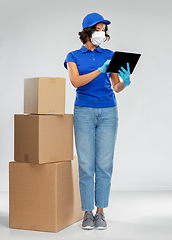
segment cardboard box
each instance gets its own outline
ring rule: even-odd
[[[84,215],[84,213],[81,208],[79,185],[78,162],[76,156],[75,159],[71,161],[61,162],[56,163],[38,164],[15,162],[16,161],[9,162],[9,227],[12,228],[42,231],[53,232],[57,232],[82,219]]]
[[[14,117],[14,160],[16,161],[32,163],[40,163],[38,164],[69,160],[73,160],[73,114],[57,115],[45,115],[15,114]]]
[[[24,113],[41,114],[65,114],[65,88],[66,80],[67,79],[63,78],[40,77],[36,78],[28,78],[24,79]]]

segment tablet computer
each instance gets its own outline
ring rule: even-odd
[[[141,55],[142,54],[137,53],[133,53],[125,52],[116,51],[113,55],[109,65],[106,71],[107,72],[111,72],[118,73],[118,70],[121,70],[121,66],[122,67],[127,70],[127,61],[129,64],[130,69],[130,73],[131,75],[133,71]]]

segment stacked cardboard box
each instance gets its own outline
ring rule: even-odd
[[[79,185],[78,163],[77,156],[73,156],[73,114],[65,114],[65,78],[31,78],[24,80],[24,114],[14,114],[14,161],[9,162],[9,227],[13,228],[53,232],[56,232],[82,219],[84,214],[81,208]]]

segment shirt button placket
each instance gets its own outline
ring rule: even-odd
[[[95,61],[95,57],[94,53],[92,53],[93,61]]]

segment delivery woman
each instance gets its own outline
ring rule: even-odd
[[[78,157],[79,175],[79,182],[81,201],[81,208],[85,213],[82,223],[82,228],[85,229],[106,229],[107,225],[103,208],[108,207],[110,189],[113,166],[113,160],[118,124],[118,116],[117,103],[114,91],[118,93],[131,83],[130,80],[129,64],[126,70],[120,71],[119,75],[123,78],[123,82],[121,82],[117,73],[111,73],[105,72],[108,66],[114,52],[110,50],[101,48],[100,44],[109,39],[107,24],[108,26],[111,22],[105,19],[99,13],[89,13],[83,20],[82,25],[83,29],[79,33],[80,39],[83,44],[79,50],[72,51],[68,53],[64,63],[65,68],[68,69],[68,73],[72,84],[76,89],[76,97],[74,105],[74,113],[73,118],[76,149]],[[97,211],[94,217],[92,211],[94,208],[94,199]]]

